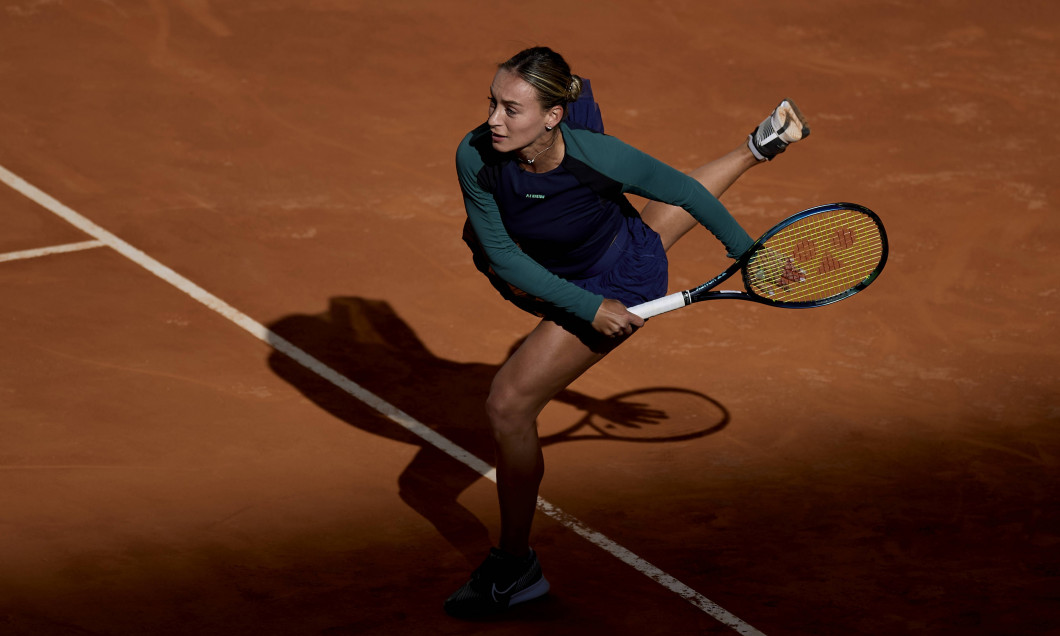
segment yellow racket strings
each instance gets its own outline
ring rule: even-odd
[[[876,269],[883,255],[883,241],[878,227],[870,216],[851,210],[838,210],[828,213],[811,215],[786,227],[768,239],[747,266],[748,279],[754,291],[761,296],[779,302],[796,302],[819,301],[839,295],[864,282]]]

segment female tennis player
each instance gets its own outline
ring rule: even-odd
[[[698,223],[714,234],[735,259],[754,242],[716,198],[750,167],[771,159],[810,132],[793,103],[784,100],[735,150],[687,175],[606,134],[587,80],[574,76],[564,58],[545,46],[522,51],[500,65],[490,87],[488,120],[462,139],[455,159],[468,219],[464,232],[478,266],[506,298],[543,319],[497,372],[485,406],[495,443],[497,483],[501,516],[501,540],[467,582],[444,603],[448,614],[473,619],[543,595],[550,589],[529,540],[544,463],[535,420],[546,403],[645,323],[625,308],[665,295],[667,288],[667,250]],[[650,200],[640,213],[624,198],[627,191]]]

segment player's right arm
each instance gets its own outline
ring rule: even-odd
[[[594,322],[603,300],[602,296],[584,290],[550,272],[522,251],[512,239],[503,224],[500,211],[493,196],[480,185],[478,176],[484,165],[478,150],[470,143],[477,130],[471,132],[460,144],[456,157],[456,167],[466,212],[473,229],[495,272],[508,283],[559,308],[567,311],[588,322]]]

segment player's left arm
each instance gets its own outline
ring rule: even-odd
[[[731,258],[736,258],[750,247],[753,240],[718,199],[694,178],[613,137],[587,131],[574,130],[564,138],[569,152],[606,176],[623,184],[624,191],[685,209],[702,225],[712,232],[726,248]]]

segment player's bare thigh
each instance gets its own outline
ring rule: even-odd
[[[606,355],[592,350],[575,336],[553,322],[543,319],[502,366],[494,378],[488,402],[491,421],[495,427],[506,420],[517,426],[530,424],[553,396],[566,387]]]

